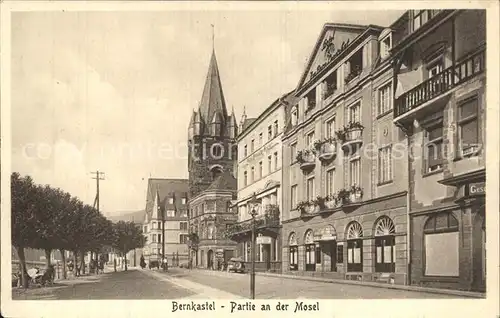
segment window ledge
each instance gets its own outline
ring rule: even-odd
[[[479,156],[479,151],[476,151],[476,152],[466,155],[458,155],[452,160],[455,162],[460,161],[466,159],[478,158]]]
[[[445,169],[441,168],[431,172],[427,172],[422,175],[423,178],[431,176],[436,174],[443,173],[443,170]]]
[[[393,183],[393,180],[387,180],[389,181],[380,182],[376,185],[378,186],[382,186],[387,185]]]
[[[393,113],[393,108],[392,108],[387,111],[383,113],[378,115],[376,118],[377,120],[382,118],[388,115],[389,114]]]

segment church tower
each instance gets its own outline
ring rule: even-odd
[[[237,145],[236,141],[238,130],[234,113],[228,114],[225,101],[216,58],[215,51],[213,49],[200,103],[197,111],[193,111],[188,130],[189,159],[188,160],[189,180],[190,198],[194,197],[204,190],[221,174],[226,171],[234,175],[234,162],[237,162]]]

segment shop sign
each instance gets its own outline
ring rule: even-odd
[[[271,244],[271,237],[265,236],[258,236],[256,239],[256,244]]]
[[[470,183],[468,186],[469,197],[470,196],[474,196],[485,195],[486,191],[486,183],[484,182],[478,182],[474,183]]]

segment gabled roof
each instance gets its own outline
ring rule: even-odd
[[[167,197],[173,194],[177,197],[181,197],[183,196],[187,198],[187,195],[189,190],[188,183],[188,179],[170,179],[150,178],[148,181],[148,185],[146,203],[146,207],[145,212],[150,216],[151,216],[155,200],[155,196],[158,196],[159,202],[163,203]],[[164,206],[161,203],[160,206]]]
[[[198,112],[205,124],[210,124],[215,112],[222,114],[225,120],[228,116],[225,101],[216,58],[215,49],[212,54],[206,78],[203,93],[200,102]]]
[[[234,177],[230,172],[226,170],[219,176],[215,179],[205,191],[227,190],[236,190],[237,188],[237,181]]]

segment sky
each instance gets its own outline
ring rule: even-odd
[[[17,12],[12,14],[11,106],[12,124],[12,170],[32,177],[36,183],[59,187],[89,204],[93,203],[97,187],[91,171],[105,172],[105,179],[100,184],[100,209],[106,214],[145,209],[147,178],[187,178],[187,129],[192,110],[198,108],[212,50],[212,23],[214,27],[215,50],[228,111],[233,107],[238,122],[245,106],[248,117],[256,117],[278,97],[295,88],[324,23],[328,22],[362,24],[390,25],[403,11],[274,11],[194,11],[130,12]]]

